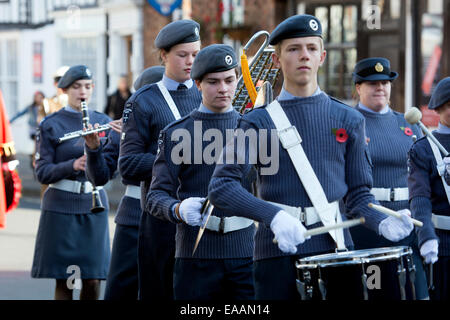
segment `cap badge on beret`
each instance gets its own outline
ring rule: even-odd
[[[87,76],[90,77],[92,76],[92,74],[89,68],[85,68],[87,69],[85,71]]]
[[[198,27],[195,27],[194,32],[196,36],[199,36],[199,31]]]
[[[233,58],[229,55],[228,55],[225,57],[225,61],[227,65],[231,65],[233,62]]]
[[[309,24],[310,28],[314,31],[317,31],[319,26],[318,25],[317,21],[313,19],[312,18],[309,22]]]
[[[377,62],[376,66],[375,64],[375,70],[378,72],[383,72],[384,69],[382,64],[380,62]]]

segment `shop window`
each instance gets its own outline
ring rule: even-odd
[[[18,109],[18,45],[16,39],[9,39],[5,40],[0,40],[0,88],[2,91],[5,102],[6,108],[9,116],[10,116],[16,113]]]
[[[97,38],[93,37],[86,38],[63,38],[61,44],[62,59],[61,64],[62,65],[72,66],[81,64],[89,67],[93,74],[94,84],[98,78],[99,80],[99,75],[97,72]],[[89,108],[92,110],[97,109],[97,90],[96,88],[93,90],[93,94],[90,100]]]
[[[353,87],[351,74],[356,63],[357,56],[356,51],[358,8],[356,5],[347,5],[333,4],[320,6],[315,8],[314,15],[321,21],[323,32],[323,37],[327,53],[327,57],[323,66],[319,70],[318,78],[321,89],[329,94],[352,104],[352,91]]]
[[[427,109],[426,107],[436,85],[444,76],[441,69],[443,52],[442,48],[443,42],[443,28],[444,24],[443,17],[443,4],[442,0],[428,0],[423,12],[421,22],[421,36],[420,38],[421,58],[421,92],[420,103],[422,107],[423,117],[423,121],[426,125],[433,126],[437,126],[438,121],[438,117],[436,113]]]

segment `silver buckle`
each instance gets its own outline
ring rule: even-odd
[[[297,208],[300,210],[299,217],[300,222],[302,222],[305,226],[306,224],[307,216],[305,211],[300,207],[301,208]]]
[[[290,126],[290,127],[280,130],[278,130],[278,136],[283,148],[288,149],[297,145],[301,143],[303,141],[302,140],[295,126]]]
[[[395,201],[395,192],[394,188],[391,188],[390,193],[390,201],[393,201],[391,202]]]

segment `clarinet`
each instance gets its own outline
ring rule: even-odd
[[[102,203],[99,191],[97,187],[91,182],[93,186],[92,195],[92,206],[90,210],[93,213],[97,213],[103,211],[105,208]],[[90,121],[88,111],[88,107],[86,101],[83,99],[81,102],[82,121],[83,129],[84,130],[88,130],[89,123]]]

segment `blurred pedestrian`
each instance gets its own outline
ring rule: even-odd
[[[122,118],[125,103],[131,95],[131,92],[128,83],[127,76],[121,76],[118,81],[117,90],[113,94],[108,96],[107,103],[105,108],[104,113],[111,117],[114,121],[115,120]]]
[[[36,130],[39,123],[37,122],[39,109],[43,107],[43,103],[45,96],[42,91],[36,91],[33,96],[33,102],[24,109],[12,117],[10,121],[11,124],[18,119],[27,114],[29,115],[28,123],[29,127],[29,133],[30,139],[34,140],[36,135]]]

